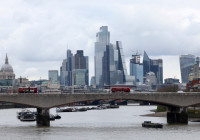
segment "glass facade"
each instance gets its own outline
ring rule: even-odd
[[[155,60],[151,59],[151,61],[150,70],[155,73],[156,77],[156,80],[157,84],[163,84],[163,64],[162,59],[153,59]]]
[[[106,85],[123,84],[125,84],[128,78],[130,82],[132,81],[131,85],[132,83],[133,85],[134,78],[127,75],[127,70],[123,51],[122,44],[120,41],[116,41],[116,44],[111,44],[110,41],[110,34],[108,31],[108,30],[107,26],[103,26],[100,28],[100,32],[97,33],[97,42],[95,42],[95,78],[96,84],[98,87],[102,87]]]
[[[63,60],[62,67],[61,65],[60,72],[60,78],[61,86],[65,86],[80,85],[89,85],[89,66],[88,60],[89,58],[88,56],[84,56],[83,54],[83,50],[77,50],[77,52],[74,56],[71,52],[71,50],[67,50],[67,58]],[[84,82],[82,81],[83,79],[84,81]]]
[[[74,69],[74,85],[82,86],[89,85],[86,83],[87,75],[87,70],[85,69]]]
[[[102,64],[104,53],[106,50],[106,46],[109,45],[110,45],[110,32],[108,31],[108,27],[106,26],[102,26],[101,28],[100,26],[100,31],[96,34],[95,51],[95,81],[96,85],[102,87],[104,85],[103,76],[103,62]]]
[[[195,61],[195,56],[190,54],[186,55],[181,55],[179,58],[180,62],[180,66],[181,76],[182,83],[186,83],[188,82],[190,70],[193,68]]]
[[[50,80],[54,83],[58,81],[59,80],[58,77],[58,70],[49,70],[48,72],[49,80]]]
[[[136,53],[135,55],[132,55],[132,59],[130,59],[130,74],[131,76],[135,76],[135,82],[138,84],[143,84],[143,64],[140,63],[140,55]]]
[[[163,64],[162,59],[150,59],[145,51],[144,50],[143,63],[143,74],[144,78],[145,76],[148,72],[153,72],[155,74],[156,78],[156,83],[161,85],[162,83],[163,85]]]
[[[144,50],[143,61],[143,76],[145,76],[149,71],[150,73],[150,60],[146,52]]]

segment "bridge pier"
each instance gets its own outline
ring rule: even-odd
[[[188,124],[188,115],[186,110],[188,109],[184,108],[181,109],[177,107],[170,107],[170,112],[167,112],[167,123],[170,124]]]
[[[37,117],[36,118],[37,126],[50,126],[50,121],[49,117],[50,117],[49,113],[49,109],[47,108],[37,108]]]

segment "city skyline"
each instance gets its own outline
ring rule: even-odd
[[[0,25],[1,34],[0,39],[0,64],[3,65],[6,53],[8,52],[9,62],[12,66],[17,78],[21,76],[29,78],[31,80],[48,79],[48,70],[58,70],[65,56],[66,49],[70,49],[74,52],[81,49],[85,51],[85,55],[90,57],[89,64],[90,77],[94,75],[94,49],[95,35],[100,26],[108,26],[111,33],[110,43],[118,40],[122,41],[126,62],[127,70],[129,70],[129,60],[132,54],[138,50],[141,55],[145,50],[151,58],[155,59],[159,58],[163,59],[163,68],[164,78],[176,78],[180,79],[179,55],[186,54],[191,54],[198,56],[198,48],[200,44],[199,37],[200,30],[199,25],[200,19],[198,5],[199,1],[190,2],[184,1],[180,5],[178,1],[168,2],[160,2],[156,0],[151,2],[143,1],[134,2],[130,1],[125,2],[121,1],[108,1],[106,5],[102,2],[96,1],[93,2],[89,1],[67,2],[62,0],[58,2],[51,0],[47,2],[43,1],[6,1],[2,1],[0,7],[2,11],[0,15],[1,24]]]

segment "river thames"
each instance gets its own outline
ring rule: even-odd
[[[74,112],[58,113],[63,117],[59,120],[51,121],[51,127],[37,127],[35,122],[23,122],[19,121],[16,117],[16,112],[21,109],[4,109],[0,110],[0,114],[1,118],[0,123],[0,132],[1,140],[20,140],[24,139],[37,140],[67,140],[65,139],[74,140],[120,140],[124,139],[129,140],[129,139],[140,140],[175,140],[187,140],[189,139],[196,140],[200,138],[200,122],[191,122],[187,125],[167,125],[165,117],[153,117],[141,116],[139,115],[149,114],[151,109],[156,109],[156,106],[145,106],[132,105],[128,106],[122,106],[118,109],[95,110],[91,110],[84,112]],[[150,121],[163,124],[163,129],[147,128],[143,128],[141,125],[143,121]],[[55,114],[55,108],[50,110],[50,114]]]

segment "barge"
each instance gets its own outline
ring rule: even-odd
[[[144,123],[142,123],[142,127],[151,128],[163,128],[163,125],[159,123],[153,123],[150,121],[144,121]]]

